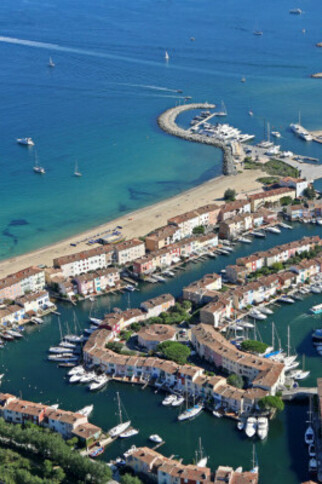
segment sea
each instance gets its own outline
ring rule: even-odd
[[[192,101],[224,102],[229,113],[226,121],[261,140],[266,134],[266,123],[280,131],[282,148],[320,159],[322,146],[297,140],[287,127],[301,115],[302,124],[309,129],[321,129],[322,81],[310,79],[310,74],[321,70],[321,50],[314,45],[322,40],[321,28],[322,4],[319,0],[300,0],[295,4],[288,0],[242,0],[168,0],[131,2],[123,0],[2,0],[0,4],[0,106],[1,128],[0,171],[0,259],[11,257],[57,241],[129,212],[179,193],[222,173],[221,152],[212,147],[189,143],[160,132],[156,120],[160,113],[192,96]],[[118,456],[132,444],[147,445],[149,434],[159,433],[167,443],[159,450],[168,455],[174,454],[192,463],[200,436],[212,470],[219,465],[251,467],[252,447],[255,442],[261,484],[296,484],[307,479],[307,453],[303,438],[308,403],[305,399],[292,402],[270,425],[269,438],[263,442],[247,440],[231,420],[215,418],[205,412],[192,422],[177,423],[177,410],[161,407],[162,394],[132,385],[109,383],[105,390],[93,395],[83,386],[69,386],[64,370],[46,360],[48,347],[59,341],[58,317],[46,316],[44,325],[26,329],[23,340],[8,344],[0,353],[0,369],[5,375],[1,389],[43,403],[59,403],[62,408],[75,410],[94,402],[92,422],[107,430],[117,423],[115,395],[118,390],[127,412],[140,433],[129,441],[117,441],[107,448],[102,458],[107,461]],[[219,271],[238,257],[307,235],[322,234],[320,226],[295,225],[293,230],[283,230],[280,235],[269,234],[265,240],[255,240],[252,245],[238,246],[233,254],[190,265],[165,284],[144,285],[135,293],[100,298],[95,305],[95,314],[100,317],[115,307],[135,307],[148,298],[167,292],[179,297],[184,286],[210,272]],[[310,295],[293,305],[275,306],[274,315],[256,325],[263,340],[269,343],[273,321],[285,348],[289,325],[292,345],[311,373],[304,385],[315,385],[317,376],[321,376],[321,359],[314,351],[311,341],[311,329],[322,326],[321,317],[309,314],[309,307],[322,301],[320,295]],[[84,301],[75,308],[65,304],[58,305],[64,332],[73,326],[74,315],[82,328],[87,327],[91,304]],[[35,149],[16,145],[16,138],[28,136],[35,140]],[[36,156],[47,173],[37,177],[31,170]],[[289,8],[302,8],[303,15],[289,15]],[[72,177],[76,160],[83,177]],[[252,35],[254,30],[264,31],[261,37]],[[56,68],[47,67],[50,55]],[[170,54],[169,63],[164,60],[165,50]],[[321,180],[315,185],[322,190]]]
[[[263,441],[247,438],[244,433],[237,430],[235,420],[214,418],[209,412],[204,412],[194,420],[179,423],[176,418],[181,410],[160,405],[165,393],[132,384],[109,382],[106,388],[96,393],[89,392],[86,385],[68,384],[67,369],[57,367],[55,363],[47,361],[48,348],[60,342],[60,329],[58,316],[52,314],[44,318],[44,325],[25,328],[23,340],[8,343],[0,352],[0,373],[5,373],[0,390],[19,395],[25,399],[50,404],[59,404],[62,409],[76,411],[89,404],[94,404],[94,411],[90,418],[91,422],[102,427],[106,431],[118,423],[116,397],[116,392],[120,393],[121,400],[133,427],[139,429],[139,434],[131,439],[121,439],[108,446],[101,458],[107,462],[119,456],[131,446],[151,446],[149,436],[157,432],[166,443],[158,450],[166,456],[175,455],[186,463],[193,463],[200,436],[210,466],[214,471],[220,464],[248,470],[252,468],[253,444],[260,471],[260,484],[298,484],[308,479],[308,456],[304,438],[309,405],[307,399],[299,399],[287,404],[285,410],[270,422],[268,438]],[[188,264],[173,278],[169,278],[166,283],[141,284],[138,291],[116,295],[108,295],[98,298],[93,306],[88,299],[74,307],[67,303],[58,303],[62,332],[66,334],[89,327],[89,316],[102,317],[116,307],[123,309],[139,307],[140,303],[152,297],[169,292],[176,297],[182,296],[182,288],[206,274],[222,270],[226,265],[235,263],[236,258],[283,243],[315,234],[322,236],[322,227],[294,224],[293,230],[283,230],[280,235],[270,234],[264,239],[254,239],[253,244],[237,245],[235,251],[229,255]],[[257,339],[261,339],[268,344],[272,344],[272,322],[276,326],[275,345],[279,337],[282,347],[286,350],[288,327],[290,335],[290,353],[298,353],[298,360],[310,373],[309,377],[300,384],[304,386],[316,386],[316,378],[321,375],[321,357],[316,352],[312,343],[311,334],[313,329],[322,327],[322,316],[310,313],[308,309],[321,302],[321,295],[310,294],[293,304],[277,304],[272,306],[274,313],[265,320],[256,323]],[[248,337],[253,338],[251,330]]]
[[[111,0],[1,0],[0,5],[0,108],[1,130],[0,169],[0,260],[49,244],[200,184],[222,173],[221,152],[215,148],[186,142],[161,132],[156,121],[158,114],[191,96],[194,102],[208,101],[220,105],[223,100],[228,110],[227,122],[246,132],[255,134],[257,142],[264,138],[266,122],[283,134],[280,143],[285,150],[320,158],[322,145],[298,140],[288,129],[289,124],[297,120],[300,112],[303,125],[310,129],[321,129],[322,81],[310,79],[310,73],[320,71],[322,51],[314,45],[322,40],[320,24],[322,5],[319,0],[299,0],[296,5],[303,10],[303,15],[289,15],[289,9],[295,6],[288,0],[242,0],[183,0],[135,1]],[[36,145],[32,149],[17,145],[16,138],[32,137]],[[32,168],[36,157],[47,173],[43,176],[36,175]],[[76,179],[73,174],[76,161],[83,176]],[[50,55],[56,68],[47,67]],[[253,35],[254,30],[264,31],[261,37]],[[165,51],[169,53],[170,60],[165,62]]]

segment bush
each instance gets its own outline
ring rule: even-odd
[[[312,185],[308,187],[303,191],[303,194],[307,199],[312,200],[316,197],[315,190],[313,186]]]
[[[205,233],[205,227],[202,225],[194,227],[192,232],[193,232],[194,235],[204,235]]]
[[[130,329],[135,332],[141,331],[140,330],[142,326],[140,323],[136,322],[135,322],[130,325]]]
[[[275,183],[279,181],[279,178],[277,177],[272,176],[268,177],[261,177],[256,180],[257,181],[265,185],[270,185]]]
[[[298,178],[299,176],[299,170],[279,160],[271,159],[271,160],[263,165],[263,170],[269,174],[272,175],[276,175],[284,177],[287,176]]]
[[[281,206],[287,206],[292,204],[293,202],[293,201],[292,197],[288,196],[285,196],[281,198],[280,201]]]
[[[133,333],[133,331],[131,330],[122,330],[120,334],[121,338],[125,340],[126,342],[129,341]]]
[[[178,342],[172,341],[166,341],[166,342],[159,344],[157,348],[166,358],[175,362],[182,365],[186,363],[189,356],[191,352],[190,348]]]
[[[139,478],[128,473],[124,473],[126,474],[122,475],[120,480],[121,484],[142,484],[142,482]]]
[[[278,272],[284,269],[284,267],[282,263],[281,262],[278,262],[274,263],[270,266],[272,271],[274,272]]]
[[[235,201],[236,199],[236,190],[232,189],[227,189],[224,194],[224,199],[227,201]]]
[[[244,381],[242,376],[236,374],[232,374],[227,378],[227,382],[228,384],[237,388],[243,388],[244,384]]]
[[[123,349],[123,345],[121,343],[117,342],[109,342],[106,344],[106,348],[111,350],[112,351],[116,353],[121,353],[122,349]]]
[[[259,353],[261,354],[265,352],[268,347],[268,345],[267,344],[260,341],[252,340],[244,340],[241,344],[241,346],[242,350],[254,353]]]

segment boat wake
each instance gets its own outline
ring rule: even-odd
[[[119,83],[122,85],[132,87],[136,87],[140,88],[153,90],[167,92],[177,93],[178,91],[179,90],[164,87],[151,85],[138,84],[124,83]]]

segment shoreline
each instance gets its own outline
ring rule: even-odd
[[[169,198],[126,214],[52,244],[0,261],[0,278],[3,278],[26,267],[42,265],[52,266],[52,262],[55,257],[76,253],[91,247],[84,242],[79,242],[75,248],[69,244],[77,242],[81,239],[94,237],[97,232],[103,232],[113,229],[118,225],[122,226],[122,238],[131,238],[144,236],[159,227],[167,224],[167,219],[209,203],[224,203],[222,198],[227,188],[235,189],[240,196],[259,190],[262,186],[256,179],[263,175],[261,170],[248,170],[232,176],[221,176],[208,180],[202,184],[180,193]]]

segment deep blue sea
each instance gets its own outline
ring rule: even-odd
[[[228,122],[248,132],[256,133],[257,139],[263,138],[265,120],[281,131],[283,148],[317,157],[321,156],[322,146],[297,140],[287,129],[289,123],[295,121],[300,109],[303,126],[321,129],[322,81],[309,79],[309,74],[322,70],[322,49],[315,48],[315,43],[322,40],[321,22],[322,4],[321,0],[272,0],[268,2],[261,0],[162,0],[158,1],[136,0],[0,0],[0,109],[1,131],[0,168],[0,258],[6,258],[51,243],[129,211],[152,203],[198,184],[221,173],[221,153],[212,147],[190,144],[160,132],[155,121],[159,113],[181,101],[184,95],[192,96],[193,101],[225,102],[229,113]],[[15,138],[29,136],[35,140],[40,164],[46,168],[46,176],[36,176],[32,170],[34,150],[16,145]],[[298,16],[288,14],[291,7],[301,7],[304,13]],[[76,159],[83,178],[72,177]],[[47,67],[49,55],[57,65],[53,70]],[[253,35],[254,29],[262,30],[264,34],[261,38]],[[169,64],[164,61],[165,49],[170,53]],[[239,82],[242,76],[246,76],[246,84]],[[248,116],[249,108],[253,110],[254,118]]]

